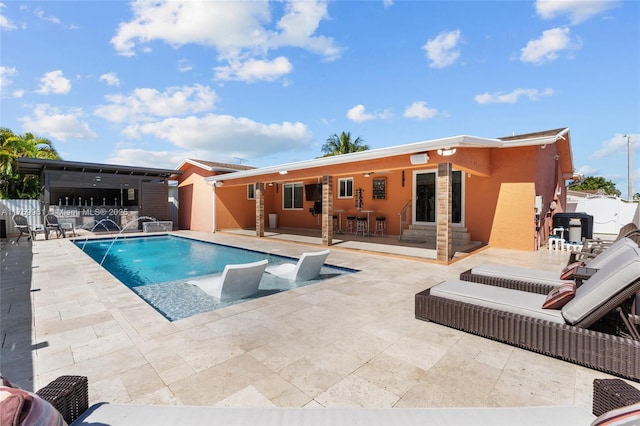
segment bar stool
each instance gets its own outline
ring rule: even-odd
[[[355,232],[356,228],[356,216],[347,216],[346,218],[346,222],[347,232]]]
[[[358,217],[357,220],[357,225],[355,234],[357,237],[357,235],[360,231],[364,237],[368,232],[368,222],[367,217]]]
[[[384,231],[386,227],[386,218],[381,216],[377,217],[376,218],[374,236],[379,232],[382,236],[384,235]]]
[[[338,215],[334,215],[332,216],[333,222],[333,231],[335,231],[339,229]]]

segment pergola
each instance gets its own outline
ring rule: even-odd
[[[146,216],[161,220],[170,220],[168,201],[168,180],[183,173],[177,170],[149,168],[115,165],[29,158],[18,158],[18,173],[38,175],[41,183],[40,200],[42,204],[42,216],[53,210],[65,216],[95,220],[105,216],[113,216],[119,220],[124,215],[136,218]]]

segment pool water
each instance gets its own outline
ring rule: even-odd
[[[83,251],[170,321],[177,320],[260,297],[319,282],[326,279],[349,273],[356,272],[356,270],[325,265],[317,279],[306,281],[292,282],[265,273],[260,283],[259,292],[249,298],[222,302],[208,295],[197,287],[187,284],[187,281],[200,278],[207,275],[220,275],[227,264],[247,263],[267,259],[270,265],[288,262],[297,263],[297,259],[171,235],[138,237],[121,237],[92,240],[74,240],[75,245]]]

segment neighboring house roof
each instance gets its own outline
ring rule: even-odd
[[[79,162],[20,157],[18,160],[18,172],[25,174],[39,174],[43,169],[50,170],[69,171],[106,174],[159,177],[167,178],[171,176],[182,175],[182,171],[170,169],[148,168],[129,166],[107,164]]]
[[[464,135],[436,139],[394,146],[326,157],[321,157],[303,161],[236,172],[224,176],[225,181],[284,171],[302,170],[308,168],[353,163],[366,160],[380,159],[397,155],[422,153],[439,149],[468,148],[506,148],[524,146],[531,146],[551,144],[563,140],[563,148],[559,150],[560,155],[564,157],[562,164],[562,170],[565,175],[573,173],[573,169],[568,134],[569,128],[562,128],[553,130],[493,139]],[[206,181],[215,181],[217,177],[208,177]]]
[[[211,172],[219,171],[226,172],[232,172],[255,169],[254,167],[249,166],[245,166],[237,164],[232,164],[192,159],[186,159],[180,163],[176,169],[181,170],[185,164],[189,164]]]

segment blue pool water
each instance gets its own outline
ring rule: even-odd
[[[138,237],[122,237],[92,240],[74,240],[75,245],[88,255],[168,319],[173,321],[259,297],[315,283],[325,279],[356,271],[349,269],[324,265],[319,278],[310,281],[292,282],[278,278],[268,274],[264,274],[257,294],[247,299],[221,302],[203,292],[197,287],[187,284],[187,281],[207,275],[221,274],[227,264],[247,263],[267,259],[270,265],[287,262],[296,262],[297,259],[170,235]]]

